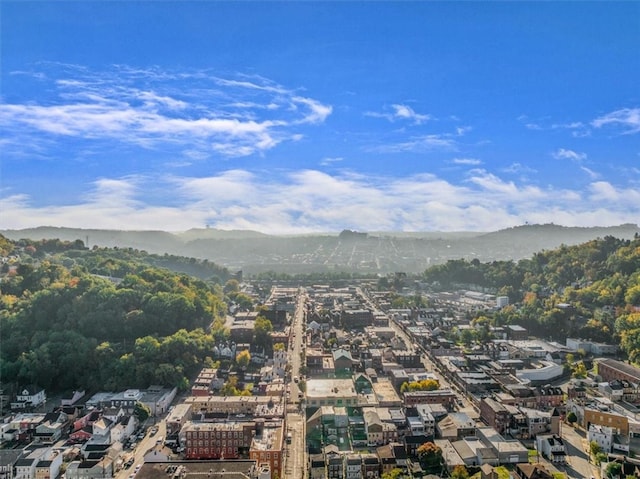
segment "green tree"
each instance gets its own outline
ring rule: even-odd
[[[244,350],[239,352],[236,356],[236,362],[238,366],[242,369],[246,369],[250,362],[251,358],[250,352],[248,350]]]
[[[417,454],[421,465],[425,471],[431,473],[440,471],[442,464],[442,449],[434,443],[429,441],[422,444],[417,450]]]
[[[382,474],[381,479],[402,479],[406,477],[407,477],[403,470],[398,468],[395,468],[391,470]]]
[[[614,479],[619,479],[622,472],[622,466],[620,463],[616,462],[611,462],[606,466],[605,471],[607,478]]]
[[[273,326],[270,320],[261,316],[258,316],[255,321],[254,328],[254,343],[259,346],[266,349],[271,346],[271,338],[270,334],[273,330]]]
[[[418,391],[431,391],[439,389],[439,382],[435,379],[426,379],[418,381],[404,382],[401,386],[400,391],[404,392],[411,391],[409,392]]]
[[[592,440],[589,445],[590,454],[595,458],[602,450],[600,445],[594,440]]]
[[[238,380],[237,376],[233,375],[228,378],[228,379],[224,384],[219,393],[223,396],[237,396],[241,394],[238,388]]]
[[[451,473],[450,478],[453,479],[469,479],[470,475],[465,466],[461,465],[457,465],[453,470]]]
[[[572,372],[572,377],[574,378],[583,379],[587,377],[587,370],[585,365],[583,361],[579,361],[573,365]]]
[[[574,411],[570,411],[567,415],[567,417],[566,418],[568,423],[572,425],[577,421],[577,416]]]
[[[225,284],[223,291],[226,294],[239,292],[240,290],[239,282],[235,279],[229,279]]]
[[[136,402],[133,413],[140,423],[144,423],[151,415],[151,411],[149,407],[140,402]]]

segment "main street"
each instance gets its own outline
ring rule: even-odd
[[[589,459],[588,444],[584,430],[576,429],[561,422],[561,436],[564,441],[567,455],[567,462],[566,466],[556,466],[557,469],[567,474],[568,479],[578,479],[595,477],[599,477],[598,469]]]
[[[401,339],[405,344],[406,349],[414,351],[417,346],[421,356],[421,361],[426,370],[434,374],[438,380],[440,388],[449,388],[453,390],[462,404],[458,410],[465,413],[471,418],[477,420],[479,417],[479,412],[473,404],[458,387],[457,385],[449,383],[444,376],[433,363],[427,350],[412,339],[409,334],[402,329],[393,319],[389,319],[389,325],[395,332],[397,337]],[[367,295],[362,294],[367,300],[369,308],[376,309],[377,307]]]
[[[164,419],[158,419],[154,426],[158,429],[156,434],[152,436],[147,429],[147,431],[144,438],[139,440],[135,448],[128,454],[126,454],[126,460],[133,456],[134,460],[131,467],[122,469],[113,476],[117,479],[126,479],[133,474],[137,465],[142,465],[144,462],[144,457],[148,451],[156,445],[156,441],[161,438],[166,438],[166,424]]]
[[[301,288],[298,295],[295,311],[291,323],[291,331],[289,345],[289,363],[291,367],[288,386],[290,394],[287,404],[287,434],[291,433],[291,443],[286,445],[286,454],[284,478],[304,479],[306,475],[305,458],[305,438],[304,394],[300,389],[299,382],[304,380],[300,374],[304,341],[306,295]]]

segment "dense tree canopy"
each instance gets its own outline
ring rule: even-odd
[[[510,324],[522,324],[534,335],[562,340],[568,337],[577,337],[599,341],[619,343],[632,361],[640,362],[640,239],[628,240],[606,237],[575,246],[562,246],[554,250],[538,252],[531,259],[482,263],[476,260],[452,260],[428,269],[424,274],[424,280],[436,289],[467,288],[508,296],[511,304],[501,310],[479,312],[473,324],[502,326]],[[485,338],[475,338],[483,331],[477,330],[458,339],[467,344]]]
[[[81,388],[119,389],[129,387],[146,387],[151,384],[185,387],[188,379],[211,353],[215,334],[222,336],[226,333],[223,326],[226,309],[219,287],[187,275],[153,267],[125,256],[125,260],[120,259],[111,251],[66,250],[58,245],[65,253],[80,252],[84,255],[82,265],[65,261],[69,257],[49,256],[30,263],[20,262],[15,275],[6,277],[0,285],[0,329],[3,335],[0,364],[3,382],[34,383],[52,392]],[[87,269],[88,264],[102,265],[97,274]]]

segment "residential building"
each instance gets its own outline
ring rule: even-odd
[[[469,436],[476,436],[476,424],[466,413],[450,413],[443,419],[437,423],[436,428],[437,434],[439,438],[446,439],[453,441]]]
[[[309,454],[309,458],[308,475],[309,479],[325,479],[327,476],[324,454]]]
[[[361,477],[364,479],[380,479],[380,466],[379,459],[377,455],[372,453],[366,453],[361,455],[362,461],[362,473]]]
[[[541,434],[536,437],[536,441],[537,451],[550,461],[550,462],[564,464],[566,461],[566,448],[563,439],[556,435],[551,435]]]
[[[263,420],[257,420],[256,423],[255,435],[250,445],[249,454],[250,459],[254,460],[259,464],[269,464],[271,473],[271,477],[283,478],[284,448],[284,435],[282,422],[272,423],[267,423]]]
[[[334,445],[325,446],[324,450],[327,478],[328,479],[344,479],[344,459],[342,454],[340,454],[338,447]]]
[[[598,444],[603,452],[610,453],[612,449],[614,432],[613,428],[606,426],[591,424],[589,427],[587,434],[587,439],[588,443],[594,442]]]
[[[381,420],[377,412],[372,408],[364,408],[363,414],[365,425],[365,429],[367,436],[367,442],[369,446],[377,446],[387,444],[398,439],[397,429],[394,424],[381,421]]]
[[[184,454],[186,459],[237,459],[243,454],[249,452],[252,442],[256,423],[252,421],[245,422],[233,422],[217,423],[189,422],[183,426],[180,435],[185,448]]]
[[[441,390],[427,391],[408,391],[403,393],[403,398],[405,407],[409,407],[421,404],[440,404],[450,409],[455,405],[456,397],[455,393],[450,389],[439,389]]]
[[[502,404],[491,398],[485,398],[481,400],[479,407],[481,419],[488,425],[492,427],[502,434],[507,430],[511,422],[512,416],[508,409]]]
[[[283,417],[284,413],[284,407],[282,401],[266,396],[210,396],[206,397],[190,396],[185,399],[184,403],[189,406],[191,414],[199,414],[204,417],[216,415],[218,416],[235,415],[250,415],[268,418],[271,417]]]
[[[362,479],[362,457],[358,454],[346,454],[345,457],[345,472],[344,479]]]
[[[333,358],[333,362],[336,375],[343,377],[346,374],[350,374],[352,370],[353,360],[350,351],[345,349],[339,348],[332,352]]]
[[[534,396],[536,399],[537,408],[545,410],[561,406],[563,403],[563,392],[561,388],[547,385],[534,388]]]
[[[45,390],[34,385],[22,387],[16,395],[16,400],[11,403],[11,410],[19,410],[32,409],[40,406],[45,403],[47,398]]]

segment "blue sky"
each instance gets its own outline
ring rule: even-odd
[[[0,3],[0,229],[14,229],[43,225],[94,228],[185,230],[206,225],[224,229],[251,229],[274,234],[341,231],[344,227],[361,231],[489,231],[530,222],[585,226],[640,222],[640,2],[256,2],[172,1],[42,2],[8,0]]]

